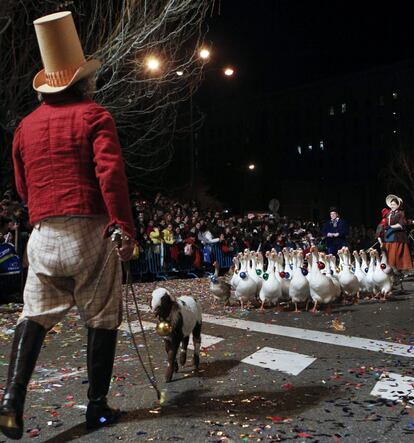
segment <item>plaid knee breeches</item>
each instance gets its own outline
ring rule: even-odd
[[[122,319],[122,276],[121,265],[110,239],[103,239],[102,234],[107,222],[107,218],[57,217],[44,220],[34,226],[27,248],[29,264],[28,274],[24,292],[24,308],[19,320],[30,319],[49,329],[59,322],[72,307],[76,305],[82,319],[88,327],[108,329],[117,329]]]

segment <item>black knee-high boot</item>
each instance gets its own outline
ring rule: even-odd
[[[0,429],[8,438],[15,439],[20,439],[23,434],[23,418],[24,406],[28,384],[36,364],[47,330],[39,324],[30,320],[24,320],[16,327],[10,360],[7,385],[2,402],[0,406]]]
[[[108,393],[111,379],[115,354],[117,335],[117,330],[111,330],[92,328],[88,328],[87,362],[89,383],[88,396],[89,401],[86,414],[86,423],[88,428],[96,428],[108,425],[113,423],[120,417],[120,411],[113,409],[108,406],[106,397]]]

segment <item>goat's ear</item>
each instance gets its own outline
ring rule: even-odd
[[[168,312],[171,308],[172,302],[173,302],[169,294],[166,294],[162,296],[160,300],[160,306],[163,312]]]

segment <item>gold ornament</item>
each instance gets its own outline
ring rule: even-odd
[[[172,327],[169,321],[160,321],[156,326],[156,331],[158,335],[163,336],[168,336],[172,331]]]

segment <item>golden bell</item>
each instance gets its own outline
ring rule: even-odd
[[[158,335],[163,336],[168,336],[172,331],[172,327],[170,323],[166,321],[160,321],[156,326],[156,331]]]

